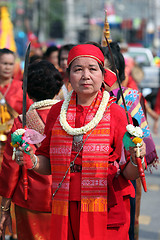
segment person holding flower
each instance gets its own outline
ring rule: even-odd
[[[135,148],[131,150],[131,155],[126,152],[126,158],[121,161],[122,141],[124,135],[126,131],[127,121],[124,109],[123,109],[115,103],[115,98],[110,96],[108,92],[103,89],[103,83],[105,78],[109,85],[114,81],[110,77],[110,71],[104,68],[104,56],[100,48],[92,44],[79,44],[70,50],[68,58],[68,70],[69,80],[73,89],[64,101],[58,103],[52,107],[48,115],[45,130],[46,137],[34,156],[33,148],[29,147],[30,157],[33,163],[33,170],[41,174],[52,174],[52,206],[51,229],[51,239],[58,240],[86,240],[94,239],[96,240],[111,239],[129,240],[128,236],[130,212],[130,205],[129,198],[134,192],[129,179],[136,179],[139,175],[136,164],[135,153]],[[20,165],[24,165],[22,148],[20,146],[21,154],[16,151],[16,162]],[[140,153],[142,159],[145,154],[145,145],[142,140],[141,152]],[[145,168],[145,162],[142,167]]]
[[[141,97],[138,91],[134,89],[128,88],[122,86],[123,95],[125,100],[127,110],[131,115],[133,122],[132,128],[134,129],[133,125],[141,128],[143,133],[143,139],[146,145],[146,153],[145,157],[148,169],[152,170],[153,167],[156,167],[158,159],[158,155],[157,154],[155,145],[153,140],[151,134],[146,117],[145,110],[144,106],[141,103]],[[132,183],[135,188],[136,193],[136,197],[134,198],[131,197],[131,222],[129,234],[130,236],[130,240],[138,240],[139,232],[139,223],[140,207],[141,195],[142,191],[140,178],[132,181]],[[116,67],[117,73],[119,77],[120,84],[123,85],[125,78],[125,60],[120,50],[118,43],[113,41],[114,42],[110,42],[110,47]],[[114,95],[117,99],[117,104],[124,108],[124,106],[120,92],[120,88],[117,80],[110,88],[107,84],[105,84],[106,90],[108,90],[113,97]],[[105,67],[108,67],[110,70],[115,71],[115,67],[108,48],[104,48],[105,63]]]
[[[153,132],[156,134],[158,134],[158,126],[160,111],[160,88],[159,86],[158,92],[156,98],[154,109],[157,114],[157,119],[154,119],[153,128]]]
[[[3,157],[2,167],[0,173],[0,194],[2,198],[0,220],[0,235],[4,240],[5,236],[6,225],[9,227],[10,232],[12,232],[10,210],[11,201],[15,203],[15,210],[18,240],[29,240],[42,239],[49,240],[50,236],[50,225],[49,225],[51,214],[51,187],[52,179],[51,175],[44,176],[32,171],[32,164],[28,165],[29,170],[27,171],[28,179],[28,195],[26,200],[24,197],[23,176],[21,167],[14,162],[14,149],[12,146],[16,147],[17,142],[21,142],[20,136],[29,130],[22,129],[22,115],[19,115],[14,121],[11,131],[8,136]],[[33,99],[33,103],[26,114],[26,126],[31,131],[35,130],[38,137],[43,137],[45,123],[47,118],[47,115],[52,105],[58,102],[56,99],[53,99],[58,93],[63,83],[61,75],[57,69],[50,62],[42,60],[38,62],[34,62],[28,66],[27,92],[30,98]],[[32,145],[34,153],[39,146],[40,143],[33,143]],[[12,138],[13,135],[18,138]]]

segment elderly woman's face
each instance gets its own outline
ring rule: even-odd
[[[76,59],[75,59],[71,65],[70,73],[69,78],[70,76],[70,81],[73,88],[79,96],[80,93],[81,94],[85,94],[90,95],[96,94],[101,87],[104,77],[102,72],[96,60],[88,57],[80,57]]]

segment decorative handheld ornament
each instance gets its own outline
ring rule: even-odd
[[[42,142],[45,137],[38,132],[32,129],[22,128],[23,129],[18,129],[12,134],[11,135],[11,146],[13,147],[13,151],[12,160],[16,159],[15,158],[16,148],[20,146],[22,147],[24,152],[23,154],[23,158],[24,166],[22,166],[23,175],[24,187],[24,199],[27,200],[28,192],[28,186],[27,173],[27,169],[32,169],[33,165],[33,164],[30,158],[30,154],[28,150],[29,144],[37,144],[41,142]]]
[[[110,46],[109,42],[112,42],[110,41],[109,24],[107,18],[107,10],[105,13],[105,26],[104,26],[106,31],[103,31],[103,35],[106,41],[106,45],[108,48],[109,52],[111,56],[111,60],[114,67],[114,71],[116,75],[118,84],[120,89],[120,94],[121,94],[124,107],[127,119],[128,125],[126,125],[130,127],[130,125],[133,126],[132,129],[134,128],[134,126],[130,124],[130,121],[127,109],[125,100],[122,89],[121,84],[121,82],[119,78],[119,74],[118,74],[116,66],[112,52]],[[123,142],[126,149],[129,149],[130,146],[134,147],[138,144],[136,144],[131,140],[131,136],[133,136],[137,137],[138,136],[134,135],[136,131],[138,130],[134,131],[133,135],[128,132],[126,132],[126,134],[124,136]],[[138,166],[139,174],[142,182],[143,188],[144,186],[144,191],[148,191],[147,190],[145,182],[145,178],[144,171],[142,173],[142,169],[143,171],[141,160],[139,165]],[[105,42],[103,40],[102,45],[103,46],[105,46]],[[138,156],[136,159],[139,161],[139,160]],[[138,164],[138,162],[136,163]],[[137,147],[138,149],[138,146]]]
[[[105,10],[105,16],[104,25],[102,38],[101,43],[102,46],[105,47],[107,46],[107,43],[105,37],[107,38],[109,43],[113,41],[112,40],[110,36],[110,30],[109,23],[107,17],[107,10]]]
[[[143,132],[141,128],[139,127],[135,127],[131,124],[128,124],[126,128],[127,130],[123,138],[123,143],[126,150],[129,150],[129,147],[135,147],[137,148],[136,153],[136,159],[138,167],[140,179],[141,179],[142,185],[145,192],[147,192],[147,188],[146,183],[144,171],[142,166],[142,162],[140,156],[140,148],[143,137]]]
[[[24,133],[27,131],[24,129],[19,129],[17,130],[12,134],[11,135],[11,146],[15,148],[19,147],[20,146],[24,147],[24,152],[28,153],[27,152],[27,150],[26,152],[28,146],[30,145],[24,141],[26,140],[23,140]],[[12,160],[15,160],[15,156],[13,151]]]
[[[15,152],[17,147],[21,146],[26,154],[30,155],[30,153],[28,151],[29,144],[37,144],[43,141],[45,137],[46,136],[42,135],[38,132],[32,129],[27,129],[27,128],[25,129],[18,129],[12,134],[11,135],[11,145],[14,149],[13,150],[12,160],[15,160]],[[24,165],[26,168],[30,168],[31,167],[27,165],[31,164],[27,161],[24,161]]]
[[[26,126],[26,113],[27,99],[26,101],[27,97],[27,84],[28,70],[29,60],[30,48],[31,42],[29,42],[26,52],[25,57],[24,67],[23,80],[23,103],[22,120],[22,127],[25,128]],[[28,192],[28,183],[27,170],[23,165],[22,168],[23,179],[24,191],[24,199],[27,200]]]

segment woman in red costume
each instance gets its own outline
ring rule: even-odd
[[[114,65],[108,48],[104,48],[105,66],[114,71],[116,66],[117,71],[119,78],[120,84],[121,84],[127,110],[131,115],[133,122],[133,126],[138,126],[142,129],[143,133],[144,141],[146,144],[146,153],[145,157],[147,164],[150,169],[156,165],[158,158],[154,142],[152,138],[148,124],[139,99],[139,93],[137,90],[122,86],[125,79],[125,63],[124,58],[120,50],[118,43],[113,41],[114,42],[110,42],[110,46],[115,63],[115,66]],[[131,199],[131,224],[129,234],[131,240],[137,240],[139,233],[139,224],[140,206],[142,190],[141,186],[141,182],[140,178],[132,181],[133,185],[136,191],[136,197]],[[108,90],[111,96],[115,96],[117,99],[117,104],[124,108],[124,106],[120,92],[118,81],[117,81],[110,87],[105,84],[107,92]]]
[[[1,92],[2,96],[0,96],[0,105],[3,100],[3,105],[6,101],[10,106],[10,107],[14,109],[18,114],[21,114],[22,113],[23,103],[23,98],[22,81],[18,80],[20,79],[13,78],[14,74],[15,61],[15,57],[14,52],[6,48],[2,49],[0,49],[0,94]],[[32,100],[28,98],[28,95],[27,98],[27,110],[33,102]]]
[[[68,96],[64,102],[58,103],[52,107],[48,116],[45,131],[46,137],[41,146],[37,151],[35,156],[31,147],[29,147],[30,156],[34,166],[34,170],[42,174],[52,174],[52,195],[51,239],[58,240],[88,240],[93,239],[95,240],[112,239],[128,240],[129,221],[130,211],[129,198],[133,191],[129,179],[134,179],[138,177],[138,170],[135,164],[135,152],[131,150],[132,161],[127,161],[124,165],[120,162],[123,136],[126,131],[127,120],[124,109],[123,109],[115,103],[115,98],[110,97],[109,93],[102,88],[104,77],[107,77],[108,70],[104,70],[104,56],[101,50],[97,46],[90,44],[82,44],[74,47],[70,50],[68,58],[68,69],[69,79],[74,90]],[[23,159],[22,148],[16,150],[16,161],[19,165],[23,165]],[[141,157],[145,155],[145,147],[143,143]]]
[[[160,112],[160,87],[157,94],[157,95],[154,109],[158,116],[157,119],[154,120],[153,130],[155,134],[158,134],[158,124]]]
[[[15,209],[17,229],[18,240],[31,240],[38,239],[49,240],[50,230],[51,202],[51,184],[52,180],[51,175],[45,176],[39,174],[31,170],[28,170],[28,199],[24,201],[23,186],[23,179],[21,169],[12,159],[13,147],[11,147],[11,134],[16,130],[22,127],[22,117],[20,114],[14,121],[14,123],[6,143],[0,175],[0,195],[3,196],[1,206],[0,231],[1,236],[3,232],[3,238],[4,240],[5,229],[8,224],[10,231],[11,229],[10,211],[10,204],[12,200],[15,204]],[[47,61],[41,61],[30,64],[28,70],[28,80],[27,93],[34,102],[30,107],[27,113],[26,118],[27,127],[35,130],[42,134],[43,134],[47,115],[52,105],[54,105],[58,101],[53,99],[58,93],[62,85],[62,78],[59,72],[52,64]],[[37,149],[38,145],[33,145],[33,152]]]
[[[0,166],[2,161],[5,143],[7,139],[7,135],[11,128],[15,117],[22,113],[23,99],[22,81],[21,80],[16,78],[14,74],[15,64],[15,53],[7,48],[2,48],[4,49],[0,49]],[[12,217],[13,221],[12,220],[13,231],[12,238],[16,240],[16,230],[14,212],[13,206],[11,206],[11,213],[13,213]],[[28,94],[27,97],[27,110],[29,107],[33,102],[32,100],[28,98]],[[5,234],[8,234],[7,230]],[[0,197],[0,201],[1,203],[1,199]]]

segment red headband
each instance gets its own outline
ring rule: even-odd
[[[112,71],[108,69],[105,69],[104,81],[110,88],[117,80],[116,74]]]
[[[69,65],[76,59],[80,57],[89,57],[94,59],[98,62],[104,66],[104,56],[102,52],[99,48],[94,45],[90,44],[79,44],[81,45],[74,46],[70,51],[68,57],[68,65]]]
[[[80,57],[89,57],[94,59],[98,62],[103,66],[104,66],[104,56],[102,52],[97,46],[90,44],[79,44],[81,45],[74,46],[70,51],[68,57],[68,66],[76,59]],[[104,81],[107,85],[111,87],[117,80],[116,76],[117,75],[108,69],[105,69]]]

